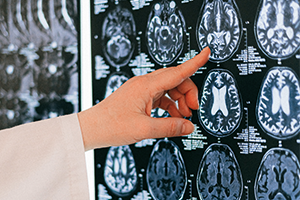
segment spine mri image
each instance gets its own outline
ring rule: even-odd
[[[0,68],[0,99],[1,103],[0,114],[0,129],[6,128],[29,122],[58,116],[79,111],[79,82],[78,75],[79,69],[78,62],[78,24],[79,26],[77,0],[0,0],[0,57],[1,61]]]

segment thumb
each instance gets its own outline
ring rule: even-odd
[[[194,130],[194,126],[192,122],[188,120],[181,118],[170,117],[168,118],[151,118],[151,124],[152,129],[150,132],[149,138],[154,138],[173,137],[180,136],[189,134],[193,132]]]

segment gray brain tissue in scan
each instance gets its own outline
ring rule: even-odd
[[[109,96],[111,94],[116,90],[129,79],[129,76],[123,72],[114,72],[116,73],[112,73],[109,78],[107,83],[106,88],[105,98]]]
[[[234,53],[237,49],[239,45],[241,39],[242,31],[242,23],[238,8],[234,0],[206,0],[201,10],[198,21],[198,25],[196,34],[199,47],[202,49],[209,46],[212,51],[210,58],[210,61],[215,62],[223,62],[229,59]]]
[[[224,144],[212,144],[207,148],[201,161],[199,167],[197,178],[197,187],[200,199],[203,200],[210,200],[214,199],[223,200],[237,200],[241,198],[243,185],[242,174],[238,163],[233,152],[230,147]]]
[[[182,199],[186,188],[187,182],[187,174],[184,162],[178,147],[173,141],[167,140],[161,140],[156,143],[152,151],[149,161],[147,169],[147,182],[149,190],[153,199],[158,200],[174,200],[172,199],[180,200]]]
[[[94,67],[94,102],[98,103],[104,97],[106,98],[130,78],[155,72],[165,68],[172,68],[196,57],[204,48],[209,47],[211,51],[208,61],[189,78],[196,84],[198,107],[189,117],[183,116],[183,119],[190,121],[195,129],[191,134],[181,136],[146,139],[129,146],[134,158],[129,165],[125,171],[135,170],[137,178],[121,178],[120,164],[114,161],[114,165],[107,164],[107,172],[111,171],[113,175],[106,175],[106,183],[103,176],[104,162],[109,163],[105,156],[108,149],[99,150],[95,159],[95,181],[98,187],[95,196],[99,200],[241,200],[300,200],[300,0],[93,0],[94,17],[92,38],[94,42],[92,50],[95,58]],[[127,65],[120,67],[111,65],[107,60],[100,45],[101,33],[116,28],[118,34],[107,34],[108,41],[116,41],[123,26],[113,22],[118,20],[128,22],[125,26],[130,27],[135,21],[136,31],[135,40],[131,40],[129,35],[125,36],[136,46]],[[173,114],[159,107],[153,107],[148,115],[155,121],[167,121]],[[127,187],[129,180],[135,180],[135,186]],[[123,8],[128,10],[128,21],[124,18],[126,12],[121,12]],[[166,90],[165,97],[171,99]],[[6,71],[13,71],[11,66]],[[176,107],[181,106],[175,101]]]
[[[239,124],[241,120],[242,114],[242,102],[238,91],[237,84],[232,74],[228,70],[222,69],[212,69],[208,74],[204,82],[202,92],[200,95],[200,104],[198,113],[198,117],[201,124],[209,133],[217,137],[224,137],[229,135],[236,129]]]
[[[298,134],[300,127],[300,90],[299,79],[294,72],[290,68],[286,67],[274,67],[270,69],[262,83],[261,90],[258,96],[258,99],[256,107],[256,113],[258,122],[263,130],[268,134],[273,137],[280,140],[284,139],[288,139]]]
[[[254,189],[255,195],[256,200],[261,200],[265,199],[272,200],[270,199],[279,200],[296,200],[300,199],[300,167],[299,162],[296,155],[291,151],[287,149],[281,148],[273,148],[268,151],[264,156],[258,169],[255,181],[255,185]]]
[[[150,13],[146,32],[147,44],[148,50],[151,56],[158,64],[162,65],[166,65],[172,63],[180,54],[183,48],[184,44],[185,25],[185,21],[181,12],[177,7],[175,1],[162,0],[158,3],[154,4],[151,13]]]
[[[137,184],[137,179],[136,166],[132,152],[129,146],[125,145],[126,146],[112,147],[110,148],[107,154],[106,163],[105,161],[104,178],[106,183],[109,189],[115,194],[122,197],[130,195],[136,188]]]
[[[291,57],[299,49],[300,45],[300,6],[298,0],[261,0],[260,6],[257,13],[255,25],[255,33],[256,39],[262,51],[269,57],[275,59],[285,59]]]
[[[117,4],[115,8],[108,12],[103,22],[102,29],[102,35],[101,39],[102,39],[103,52],[107,61],[114,67],[119,68],[124,66],[128,64],[129,60],[130,60],[135,48],[136,38],[135,40],[136,34],[136,27],[134,19],[132,13],[128,9],[124,8]]]

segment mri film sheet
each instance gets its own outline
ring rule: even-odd
[[[110,95],[130,78],[147,74],[159,69],[179,65],[192,58],[208,45],[211,50],[210,60],[190,77],[198,89],[199,109],[192,111],[192,116],[188,118],[195,126],[194,132],[186,136],[171,138],[155,138],[141,141],[131,145],[99,149],[95,150],[95,199],[100,200],[116,199],[133,200],[244,200],[280,199],[295,200],[300,199],[300,67],[300,0],[256,0],[250,1],[222,0],[94,0],[91,3],[91,16],[93,103],[97,104]],[[171,117],[169,113],[159,108],[154,108],[151,113],[150,117],[161,118]]]
[[[0,90],[0,129],[8,128],[25,123],[72,113],[79,111],[79,66],[78,62],[79,54],[79,28],[79,6],[77,0],[1,0],[0,5],[0,15],[1,19],[0,24]]]

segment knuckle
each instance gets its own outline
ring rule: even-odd
[[[173,137],[177,135],[178,135],[179,129],[178,130],[178,125],[175,120],[173,120],[171,121],[169,126],[170,126],[168,133],[169,138],[170,137]]]

